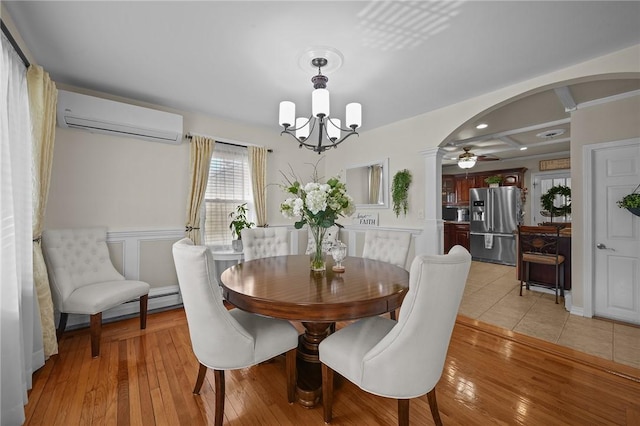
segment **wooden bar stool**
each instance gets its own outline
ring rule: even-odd
[[[524,268],[524,274],[520,273],[520,296],[522,296],[522,287],[525,286],[527,290],[533,285],[549,288],[549,286],[541,283],[531,282],[529,278],[529,267],[531,263],[553,266],[555,267],[555,303],[558,304],[558,296],[559,292],[564,298],[564,266],[565,256],[558,254],[560,234],[559,236],[560,227],[554,226],[526,226],[520,225],[518,230],[521,265],[521,269]]]

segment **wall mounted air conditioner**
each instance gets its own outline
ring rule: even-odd
[[[66,91],[58,90],[57,121],[59,126],[86,130],[91,132],[137,138],[151,141],[175,144],[180,144],[183,136],[183,117],[180,115],[124,103]]]

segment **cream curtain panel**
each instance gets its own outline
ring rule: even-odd
[[[382,167],[378,165],[373,165],[370,169],[370,175],[369,198],[369,204],[378,204],[379,202]]]
[[[33,146],[33,266],[34,280],[39,304],[45,357],[48,358],[52,355],[58,353],[58,349],[54,319],[54,311],[47,272],[41,249],[41,237],[49,189],[53,156],[55,133],[57,89],[54,83],[41,66],[31,65],[27,72],[30,111],[32,124]]]
[[[267,156],[268,150],[264,147],[248,146],[249,163],[251,170],[252,187],[256,214],[256,223],[258,227],[263,227],[267,225],[266,185]]]
[[[207,184],[211,158],[215,142],[214,140],[203,136],[193,136],[191,140],[190,159],[190,190],[187,202],[187,212],[186,237],[190,238],[196,245],[201,245],[200,218],[201,207],[204,199]]]

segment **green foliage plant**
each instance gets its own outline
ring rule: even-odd
[[[238,206],[237,205],[235,212],[231,212],[229,216],[232,220],[230,223],[229,228],[232,232],[232,235],[234,238],[241,239],[241,230],[246,228],[249,229],[255,225],[253,222],[249,222],[246,215],[248,210],[247,209],[247,203],[244,203]]]
[[[498,175],[493,175],[495,176],[490,176],[484,179],[487,184],[500,184],[502,181],[502,176]]]
[[[408,208],[408,190],[412,180],[411,173],[406,169],[396,172],[393,178],[391,191],[392,193],[393,210],[397,217],[399,216],[401,212],[406,215]]]
[[[623,197],[621,200],[617,201],[617,205],[621,208],[640,208],[640,193],[632,193]]]
[[[541,204],[544,210],[548,211],[553,216],[563,216],[571,213],[571,188],[563,185],[557,185],[550,188],[546,193],[541,196]],[[557,195],[565,197],[565,204],[561,206],[557,207],[553,204]]]

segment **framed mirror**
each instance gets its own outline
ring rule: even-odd
[[[388,170],[388,157],[383,160],[366,163],[353,165],[346,167],[346,179],[347,191],[353,198],[357,208],[387,208],[389,205],[389,198],[388,189],[389,185]]]

